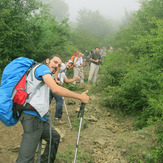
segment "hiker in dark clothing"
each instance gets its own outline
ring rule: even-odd
[[[101,57],[99,52],[99,48],[96,48],[94,53],[91,54],[90,59],[91,62],[90,67],[89,75],[88,79],[88,83],[92,83],[91,82],[93,75],[94,77],[93,83],[95,84],[97,80],[98,70],[99,72],[99,64],[102,62]]]

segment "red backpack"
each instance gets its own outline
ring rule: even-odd
[[[20,81],[19,82],[14,89],[13,95],[14,93],[13,97],[14,95],[13,102],[18,104],[20,105],[23,105],[24,104],[27,97],[27,92],[25,90],[26,76],[26,74],[24,74],[24,75]]]

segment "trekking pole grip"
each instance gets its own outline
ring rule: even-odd
[[[78,118],[81,113],[81,115],[82,119],[84,114],[85,104],[83,103],[81,103],[80,110],[78,113],[78,117],[77,115]]]

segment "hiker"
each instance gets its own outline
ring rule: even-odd
[[[88,103],[89,97],[85,94],[89,91],[87,91],[81,94],[78,94],[60,86],[56,84],[52,76],[52,72],[54,74],[61,65],[62,62],[60,56],[54,55],[45,60],[42,64],[34,66],[28,75],[26,80],[27,84],[26,90],[29,96],[27,103],[31,110],[27,110],[22,112],[20,119],[24,131],[21,143],[18,157],[16,162],[19,163],[34,163],[34,159],[37,147],[40,139],[44,139],[47,143],[44,152],[41,157],[41,163],[48,163],[48,156],[50,153],[50,163],[53,163],[56,157],[56,152],[57,154],[58,147],[60,140],[60,136],[57,131],[52,128],[50,129],[50,124],[48,123],[48,119],[47,115],[49,107],[49,89],[54,93],[58,95],[77,99],[84,103]],[[32,92],[36,88],[38,88],[33,96]],[[51,141],[51,147],[50,145],[51,150],[49,152],[49,145]],[[51,131],[51,135],[50,132],[48,132]]]
[[[71,60],[69,60],[65,62],[65,63],[66,64],[62,63],[60,69],[59,68],[56,74],[55,72],[55,77],[54,77],[57,84],[61,85],[65,82],[66,83],[71,83],[75,81],[80,81],[80,77],[78,76],[72,79],[67,78],[66,73],[67,70],[73,65],[73,61]],[[56,94],[51,91],[50,92],[50,104],[53,98],[54,97],[56,101],[56,107],[55,118],[55,122],[54,120],[55,125],[59,125],[65,123],[60,119],[62,118],[63,102],[63,97]]]
[[[81,78],[80,83],[83,84],[84,82],[84,78],[83,67],[84,65],[83,56],[81,52],[79,52],[78,58],[77,56],[74,60],[74,68],[73,66],[74,74],[74,78],[76,78],[78,76],[82,77]],[[74,81],[73,84],[76,84],[76,81]]]
[[[113,47],[111,46],[110,45],[109,52],[112,52],[113,51]]]
[[[99,49],[97,46],[95,49],[95,52],[94,52],[90,55],[90,59],[91,63],[90,64],[90,68],[88,80],[88,83],[91,83],[92,77],[94,76],[93,84],[95,84],[97,81],[97,77],[99,69],[99,64],[102,62],[100,52],[99,54]]]
[[[104,47],[106,46],[102,47],[102,56],[105,57],[106,57],[106,47]]]

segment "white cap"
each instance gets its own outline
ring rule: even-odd
[[[73,62],[71,59],[67,61],[70,63],[74,63]]]

